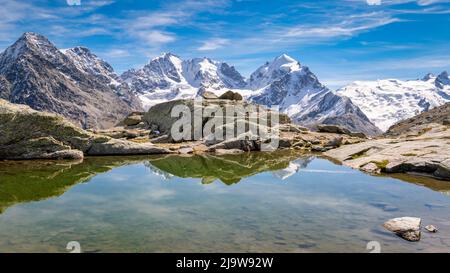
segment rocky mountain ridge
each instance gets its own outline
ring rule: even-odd
[[[110,127],[133,110],[141,110],[141,103],[125,84],[121,84],[115,81],[118,77],[107,63],[101,60],[87,49],[79,47],[72,49],[60,51],[44,36],[29,32],[24,34],[12,45],[0,54],[0,97],[14,103],[25,104],[37,110],[61,114],[76,124],[84,128],[101,128]]]

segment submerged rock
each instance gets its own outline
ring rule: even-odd
[[[420,225],[421,227],[421,219],[414,217],[403,217],[391,219],[383,224],[386,229],[395,233],[399,236],[406,240],[411,241],[419,241],[421,236]]]
[[[428,232],[435,233],[439,230],[433,225],[428,225],[426,226],[425,227],[425,228]]]

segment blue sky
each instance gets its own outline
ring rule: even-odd
[[[46,0],[24,1],[0,0],[0,46],[2,50],[12,43],[25,31],[33,31],[45,35],[61,49],[80,45],[86,46],[113,65],[118,73],[133,67],[140,67],[163,52],[172,52],[183,58],[200,57],[204,56],[228,62],[247,76],[266,61],[285,53],[295,58],[312,70],[322,82],[334,89],[355,80],[370,80],[384,78],[416,79],[428,72],[438,73],[450,69],[450,0],[325,0],[289,1],[284,0],[270,1],[248,0],[165,1],[123,0]],[[69,5],[81,1],[80,5]]]

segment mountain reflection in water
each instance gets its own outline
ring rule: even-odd
[[[275,180],[282,180],[291,176],[307,166],[316,156],[290,151],[280,151],[269,153],[260,152],[218,156],[214,155],[202,155],[182,156],[178,155],[150,156],[106,157],[97,157],[87,158],[83,161],[74,162],[68,161],[8,161],[0,162],[0,213],[4,212],[5,209],[16,204],[33,201],[37,201],[62,195],[74,185],[87,182],[96,175],[107,172],[115,168],[127,165],[142,163],[154,173],[168,179],[174,176],[182,178],[200,178],[203,184],[208,184],[218,180],[227,185],[231,185],[239,182],[246,177],[250,177],[263,172],[272,172]],[[450,193],[450,183],[443,182],[427,178],[413,177],[406,175],[397,175],[396,178],[441,192]]]

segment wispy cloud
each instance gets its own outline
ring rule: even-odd
[[[148,31],[138,31],[135,33],[141,40],[146,42],[147,44],[154,45],[158,45],[167,43],[172,42],[176,40],[176,36],[172,33],[155,30],[152,30]]]
[[[107,51],[102,54],[109,58],[113,59],[114,58],[121,58],[130,56],[130,52],[128,50],[122,49],[111,49]]]
[[[361,20],[349,20],[345,21],[332,25],[325,25],[317,27],[311,26],[299,26],[288,29],[283,36],[291,38],[295,37],[300,38],[312,38],[316,39],[327,38],[332,38],[342,36],[352,36],[361,32],[376,28],[382,26],[398,22],[401,22],[401,20],[396,18],[372,18],[368,15],[367,19]]]
[[[215,38],[203,42],[202,46],[201,46],[197,49],[200,51],[210,51],[222,48],[230,42],[228,39],[219,38]]]

